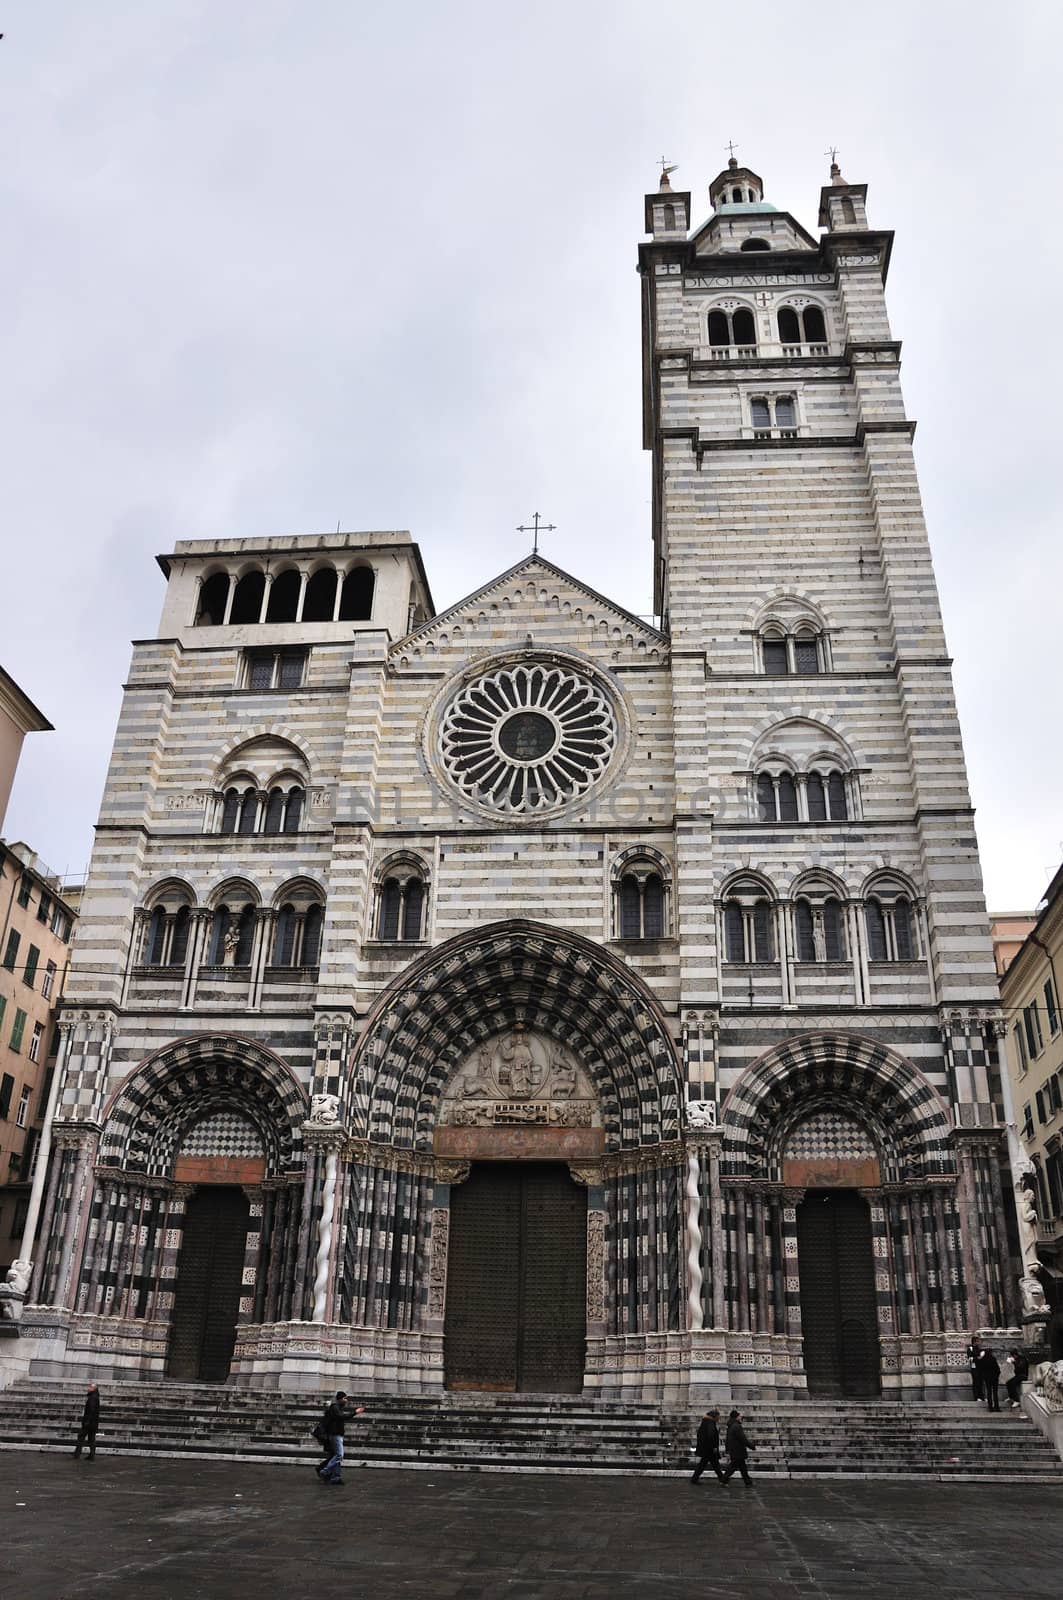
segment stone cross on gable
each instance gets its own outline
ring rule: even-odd
[[[533,516],[532,524],[518,526],[516,530],[523,533],[533,532],[533,554],[538,554],[538,539],[540,532],[556,531],[556,525],[544,523],[536,510]]]

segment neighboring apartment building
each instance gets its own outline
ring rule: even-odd
[[[38,1145],[58,1037],[55,1020],[67,969],[76,912],[62,886],[26,845],[0,842],[0,1272],[15,1259],[25,1222],[34,1152]]]
[[[1001,994],[1008,1025],[1007,1061],[1018,1133],[1027,1154],[1034,1164],[1037,1184],[1038,1252],[1048,1266],[1063,1268],[1063,1021],[1060,1010],[1060,974],[1063,963],[1063,865],[1054,876],[1033,927],[1001,979]]]
[[[1001,912],[990,915],[990,931],[993,944],[994,959],[998,976],[1002,978],[1021,948],[1028,935],[1036,926],[1037,912]]]
[[[0,666],[0,826],[2,828],[25,734],[34,731],[52,731],[53,725],[49,722],[9,675]]]

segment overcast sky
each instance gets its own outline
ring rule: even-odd
[[[1063,563],[1054,516],[1061,457],[1058,163],[1061,26],[1057,5],[1024,0],[1005,9],[949,3],[720,5],[713,0],[541,0],[525,8],[477,0],[382,5],[359,0],[23,0],[0,17],[3,540],[0,660],[57,727],[28,738],[4,832],[30,841],[56,870],[85,870],[132,639],[155,632],[164,584],[153,558],[179,539],[408,527],[420,544],[441,609],[527,552],[514,528],[538,508],[559,526],[545,553],[636,612],[651,610],[649,459],[640,448],[640,328],[636,260],[644,197],[666,155],[700,222],[729,140],[764,179],[767,197],[812,229],[833,143],[847,180],[868,183],[870,223],[898,232],[888,290],[894,336],[904,341],[904,382],[955,671],[990,904],[995,910],[1036,904],[1061,856],[1058,617]]]

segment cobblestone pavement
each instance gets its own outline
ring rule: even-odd
[[[213,1600],[217,1597],[418,1600],[733,1600],[895,1600],[982,1600],[1059,1600],[1063,1567],[1063,1489],[1053,1486],[761,1481],[755,1490],[670,1479],[350,1470],[342,1491],[320,1486],[309,1468],[125,1458],[78,1462],[63,1454],[0,1453],[0,1503],[2,1510],[1,1600],[52,1600],[104,1596],[121,1600]]]

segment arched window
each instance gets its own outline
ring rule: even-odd
[[[707,320],[707,328],[710,346],[718,351],[734,349],[736,353],[748,354],[755,350],[756,342],[755,324],[752,311],[740,306],[732,312],[717,308],[710,311]]]
[[[628,871],[620,878],[618,894],[618,930],[620,938],[628,940],[645,940],[663,938],[665,933],[665,895],[663,878],[657,871]]]
[[[284,812],[283,833],[288,834],[299,833],[304,803],[304,790],[299,787],[293,787],[288,794]]]
[[[842,216],[843,222],[853,224],[857,222],[854,205],[852,199],[845,195],[841,200]]]
[[[778,773],[763,772],[757,777],[757,802],[759,818],[763,822],[794,821],[799,820],[799,809],[797,787],[793,775],[786,771]]]
[[[827,783],[828,805],[831,820],[848,820],[848,810],[845,778],[840,772],[834,771],[829,774]]]
[[[218,572],[205,579],[201,585],[196,620],[196,626],[220,626],[224,621],[230,585],[230,575],[226,572]]]
[[[233,965],[241,967],[250,965],[254,938],[255,908],[248,903],[241,910],[236,924],[237,936]]]
[[[739,187],[732,188],[731,197],[732,203],[742,203],[743,197],[743,190]]]
[[[150,967],[182,967],[187,955],[191,913],[189,904],[182,898],[183,890],[172,889],[164,892],[164,896],[152,909],[142,948],[142,962]]]
[[[733,964],[771,963],[775,960],[774,950],[772,906],[761,886],[755,883],[735,885],[726,895],[723,908],[725,962]]]
[[[375,574],[371,568],[362,566],[350,570],[344,579],[340,602],[339,620],[346,621],[371,620],[375,586]]]
[[[319,964],[323,911],[319,901],[309,898],[310,891],[305,890],[295,899],[286,901],[281,907],[277,917],[271,965],[278,967],[290,968],[294,967],[309,968],[315,967]]]
[[[243,625],[256,624],[260,621],[265,587],[265,577],[262,570],[255,569],[242,576],[237,583],[233,597],[230,619],[231,625]]]
[[[267,604],[266,621],[272,623],[285,623],[297,621],[299,597],[301,590],[301,576],[297,569],[289,568],[273,577]]]
[[[800,310],[790,306],[781,307],[778,313],[777,322],[780,343],[784,346],[784,353],[799,355],[806,352],[804,347],[818,347],[814,350],[809,349],[806,353],[825,353],[827,338],[825,318],[821,307],[809,305]]]
[[[766,627],[760,637],[761,661],[764,673],[769,676],[816,675],[827,669],[827,652],[825,636],[807,623],[789,624],[793,631],[784,631],[784,625],[774,621]]]
[[[422,870],[417,866],[403,863],[389,872],[379,884],[376,926],[378,940],[386,942],[419,942],[426,937],[425,927],[427,904],[426,884]]]
[[[213,966],[223,965],[226,953],[226,941],[231,921],[231,914],[228,906],[222,904],[215,909],[212,919],[209,952],[209,964]]]
[[[758,237],[750,237],[743,242],[740,248],[742,252],[751,252],[766,251],[770,250],[771,246],[768,240]]]
[[[241,802],[240,794],[236,788],[231,788],[225,791],[221,820],[220,830],[222,834],[231,834],[235,833],[240,812]]]
[[[676,207],[672,204],[666,204],[663,208],[664,225],[667,230],[674,230],[677,225]]]
[[[244,793],[241,799],[237,829],[237,833],[244,836],[255,834],[258,815],[258,793],[252,788],[248,788]]]
[[[303,622],[321,622],[333,620],[336,602],[337,578],[335,570],[330,567],[324,567],[312,574],[307,585],[303,607],[302,618]]]
[[[841,901],[833,897],[814,902],[806,898],[799,898],[795,906],[795,923],[797,939],[797,958],[799,962],[836,962],[845,960],[844,913]]]
[[[806,790],[808,817],[810,821],[820,821],[827,820],[827,803],[825,787],[821,776],[817,772],[813,772],[808,775],[806,782]]]
[[[266,806],[263,824],[263,832],[267,834],[277,834],[281,832],[285,809],[285,797],[284,792],[279,786],[270,790]]]
[[[798,420],[795,396],[788,394],[763,396],[751,396],[749,401],[751,425],[756,438],[785,438],[798,436]]]
[[[914,960],[916,955],[912,904],[906,895],[899,894],[894,898],[887,898],[884,892],[868,899],[865,907],[869,955],[871,962],[893,962]]]

